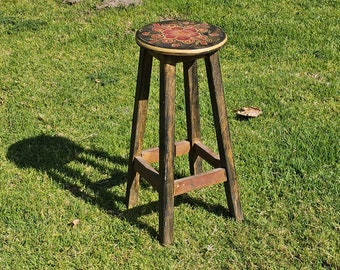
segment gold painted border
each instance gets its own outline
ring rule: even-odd
[[[179,49],[165,48],[157,46],[155,46],[145,43],[136,37],[136,43],[140,46],[146,49],[154,51],[158,53],[166,55],[183,56],[194,56],[208,53],[214,51],[218,50],[221,47],[227,42],[227,37],[225,34],[225,39],[222,40],[222,41],[215,45],[204,48],[194,49]]]

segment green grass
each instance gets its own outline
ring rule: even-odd
[[[264,1],[259,0],[163,1],[144,0],[141,6],[97,11],[93,8],[99,1],[85,0],[74,6],[62,5],[60,0],[37,1],[19,0],[3,0],[0,6],[0,264],[2,269],[339,269],[340,172],[339,149],[339,2],[330,0]],[[139,48],[134,41],[134,32],[146,23],[169,18],[189,19],[213,23],[223,28],[230,39],[220,55],[243,210],[245,221],[239,224],[228,217],[223,186],[217,185],[176,198],[175,219],[175,244],[164,248],[157,242],[157,195],[144,181],[141,188],[139,206],[127,211],[124,203],[127,162]],[[199,62],[199,71],[202,125],[205,143],[216,149],[208,92],[203,63]],[[145,147],[157,145],[158,91],[158,66],[154,64]],[[185,120],[182,88],[183,76],[178,74],[176,138],[181,139],[185,136]],[[234,110],[249,105],[261,107],[264,113],[258,118],[243,122],[235,117]],[[176,164],[178,174],[188,173],[187,162],[181,158]],[[76,218],[81,220],[74,228],[68,224]]]

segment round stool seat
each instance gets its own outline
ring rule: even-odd
[[[158,53],[167,55],[184,56],[190,55],[195,56],[212,52],[217,50],[227,42],[227,35],[218,27],[207,23],[183,20],[170,20],[168,21],[163,21],[150,24],[147,25],[138,30],[136,34],[136,41],[138,45],[146,49],[148,49]]]

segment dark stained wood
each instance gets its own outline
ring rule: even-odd
[[[147,149],[142,151],[141,156],[143,159],[150,163],[158,162],[159,160],[159,147],[155,147],[153,148]]]
[[[192,61],[187,61],[183,63],[184,77],[185,95],[186,111],[187,127],[188,139],[190,143],[189,160],[190,168],[191,176],[202,172],[202,160],[196,152],[195,152],[193,147],[195,143],[201,141],[200,123],[199,102],[198,86],[197,69],[197,59]]]
[[[129,164],[127,185],[126,194],[126,202],[128,209],[136,205],[138,201],[139,180],[140,176],[135,170],[133,165],[134,157],[140,155],[142,150],[142,146],[145,129],[150,85],[151,70],[152,64],[152,56],[144,49],[140,47],[140,52],[138,72],[135,99],[134,110],[132,124],[131,138],[130,149]]]
[[[224,97],[221,74],[218,56],[218,50],[226,41],[226,35],[219,28],[206,24],[201,24],[202,28],[190,29],[185,27],[191,24],[197,26],[195,22],[179,21],[172,21],[147,26],[144,30],[139,30],[136,36],[136,40],[140,47],[140,54],[131,137],[128,178],[126,194],[127,204],[129,208],[137,204],[140,176],[147,180],[159,194],[159,240],[163,245],[172,244],[174,237],[174,196],[211,185],[224,182],[229,209],[232,216],[239,222],[243,219],[239,195]],[[218,145],[218,155],[201,142],[199,99],[197,69],[197,62],[199,58],[204,58],[205,62]],[[160,62],[159,147],[152,148],[142,151],[143,140],[145,129],[150,83],[152,59],[157,58]],[[176,64],[183,61],[184,82],[187,124],[187,140],[175,143],[175,103],[176,65]],[[174,180],[174,158],[189,153],[190,176]],[[206,161],[216,169],[206,172],[202,172],[202,160]],[[187,31],[194,31],[193,42],[187,38],[191,35],[182,34]],[[159,162],[159,171],[155,170],[150,164],[154,162]],[[173,39],[167,39],[168,31],[163,27],[169,27]],[[205,44],[203,39],[206,32],[210,43]],[[179,27],[172,28],[177,22]],[[152,35],[158,31],[160,35]]]
[[[174,195],[176,196],[182,194],[187,193],[191,191],[209,186],[215,184],[225,182],[227,178],[226,177],[225,169],[221,168],[217,168],[208,172],[176,180],[174,186]]]
[[[153,167],[142,158],[140,157],[136,157],[134,161],[134,168],[140,175],[142,177],[149,182],[149,183],[155,190],[159,192],[160,191],[161,183],[160,179],[159,174]]]
[[[210,52],[208,53],[201,54],[195,55],[187,55],[183,56],[175,55],[171,56],[174,62],[177,63],[182,63],[190,61],[194,61],[198,59],[206,57]],[[149,53],[155,58],[159,60],[162,59],[164,54],[156,51],[148,50]]]
[[[190,149],[190,142],[186,140],[185,140],[175,143],[175,153],[176,157],[184,155],[189,153]]]
[[[219,156],[216,154],[210,149],[207,146],[200,142],[197,142],[194,146],[194,148],[195,152],[212,166],[215,168],[217,168],[221,167],[221,164]]]
[[[175,93],[176,71],[176,65],[169,56],[164,56],[160,63],[160,107],[159,150],[160,154],[159,165],[159,169],[160,177],[162,180],[159,196],[159,232],[160,241],[164,246],[173,242],[174,220],[174,167],[175,147],[175,143],[174,139],[175,135],[175,121],[174,117],[175,113]]]
[[[159,147],[154,147],[156,148],[152,148],[144,150],[141,155],[143,159],[150,163],[157,162],[159,161]],[[184,141],[176,142],[175,145],[175,155],[176,157],[184,155],[188,153],[189,153],[190,147],[190,142],[186,140],[182,140]]]
[[[213,112],[215,126],[220,158],[222,166],[226,169],[228,182],[225,182],[225,187],[228,204],[231,215],[238,221],[243,220],[237,181],[236,173],[234,163],[232,148],[226,109],[222,82],[218,52],[216,52],[205,58],[206,69],[207,73],[210,94]]]

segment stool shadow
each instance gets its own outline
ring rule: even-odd
[[[118,217],[127,221],[131,224],[144,229],[153,237],[157,237],[157,232],[154,228],[147,224],[138,220],[139,217],[157,211],[157,202],[152,202],[146,205],[141,205],[129,210],[122,210],[125,206],[125,197],[116,194],[111,188],[125,184],[127,176],[127,168],[123,170],[114,168],[109,168],[107,164],[116,165],[112,167],[127,167],[127,159],[117,156],[112,156],[103,151],[95,149],[86,149],[72,141],[64,137],[42,135],[34,137],[27,138],[12,144],[8,149],[6,157],[20,168],[32,168],[38,171],[44,172],[54,181],[74,196],[88,203],[98,206],[109,214]],[[80,169],[83,166],[96,170],[100,173],[110,175],[109,178],[96,180],[86,175],[86,173]],[[72,166],[69,164],[75,164],[79,167]]]
[[[225,218],[230,219],[232,218],[230,212],[226,208],[219,204],[213,204],[205,202],[203,200],[189,196],[188,194],[184,194],[177,196],[175,199],[175,206],[183,204],[187,204],[191,206],[192,207],[198,208],[199,207],[204,209],[209,212],[213,213],[218,216],[222,216]],[[220,187],[223,188],[225,187]]]
[[[32,168],[38,171],[47,173],[49,177],[63,188],[68,191],[75,197],[97,206],[110,215],[118,217],[139,228],[146,230],[153,238],[157,238],[158,234],[157,230],[148,224],[139,220],[141,216],[150,214],[154,212],[158,212],[158,202],[156,201],[134,207],[134,208],[126,210],[122,210],[125,206],[125,196],[118,195],[111,188],[125,184],[127,177],[127,159],[117,156],[112,156],[102,150],[94,149],[86,149],[65,137],[41,135],[35,137],[27,138],[12,144],[8,149],[6,157],[19,168]],[[222,206],[207,203],[199,199],[190,197],[188,193],[175,197],[175,205],[188,204],[193,207],[201,207],[208,211],[218,215],[229,217],[228,211]],[[85,172],[70,165],[71,163],[92,168],[103,174],[110,174],[109,178],[96,180],[89,177]],[[124,170],[108,168],[107,162],[114,165],[113,167],[122,166],[126,168]],[[142,181],[141,183],[142,187],[147,185]]]

